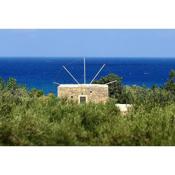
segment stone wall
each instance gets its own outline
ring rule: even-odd
[[[79,85],[62,85],[58,86],[58,96],[61,97],[65,97],[71,100],[73,100],[79,102],[80,96],[85,96],[88,102],[101,103],[99,102],[105,103],[108,99],[108,85],[104,85],[94,84],[90,85],[84,84],[86,85],[83,84]]]

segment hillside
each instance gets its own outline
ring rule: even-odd
[[[86,145],[147,145],[175,145],[175,84],[174,82],[175,72],[171,71],[168,81],[161,87],[154,86],[151,88],[132,86],[123,86],[121,78],[115,75],[110,75],[95,83],[98,83],[110,80],[117,79],[118,81],[110,87],[110,100],[105,104],[94,104],[92,103],[79,105],[66,99],[60,99],[52,94],[44,95],[42,91],[34,89],[32,90],[28,90],[24,87],[18,85],[15,79],[11,78],[8,81],[0,80],[0,145]],[[132,103],[133,107],[131,111],[124,116],[120,114],[119,110],[115,107],[115,103]]]

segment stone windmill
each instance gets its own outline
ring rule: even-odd
[[[75,102],[82,103],[86,103],[90,102],[99,103],[105,103],[108,99],[108,84],[112,83],[114,82],[110,82],[106,84],[93,84],[93,83],[96,78],[100,73],[105,66],[105,64],[103,65],[95,75],[92,80],[88,84],[86,81],[86,61],[84,57],[84,83],[82,84],[81,85],[78,81],[72,74],[64,65],[63,67],[64,69],[68,74],[75,82],[77,84],[63,84],[55,83],[59,86],[57,86],[57,91],[58,97],[63,98],[67,98],[70,100],[77,101]]]

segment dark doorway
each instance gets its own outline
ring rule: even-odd
[[[80,96],[80,104],[82,104],[86,103],[86,96]]]

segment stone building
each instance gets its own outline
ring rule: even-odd
[[[65,97],[71,100],[75,101],[79,103],[89,103],[87,102],[101,103],[99,102],[105,103],[108,99],[108,85],[100,84],[63,84],[59,86],[58,87],[58,97]]]

